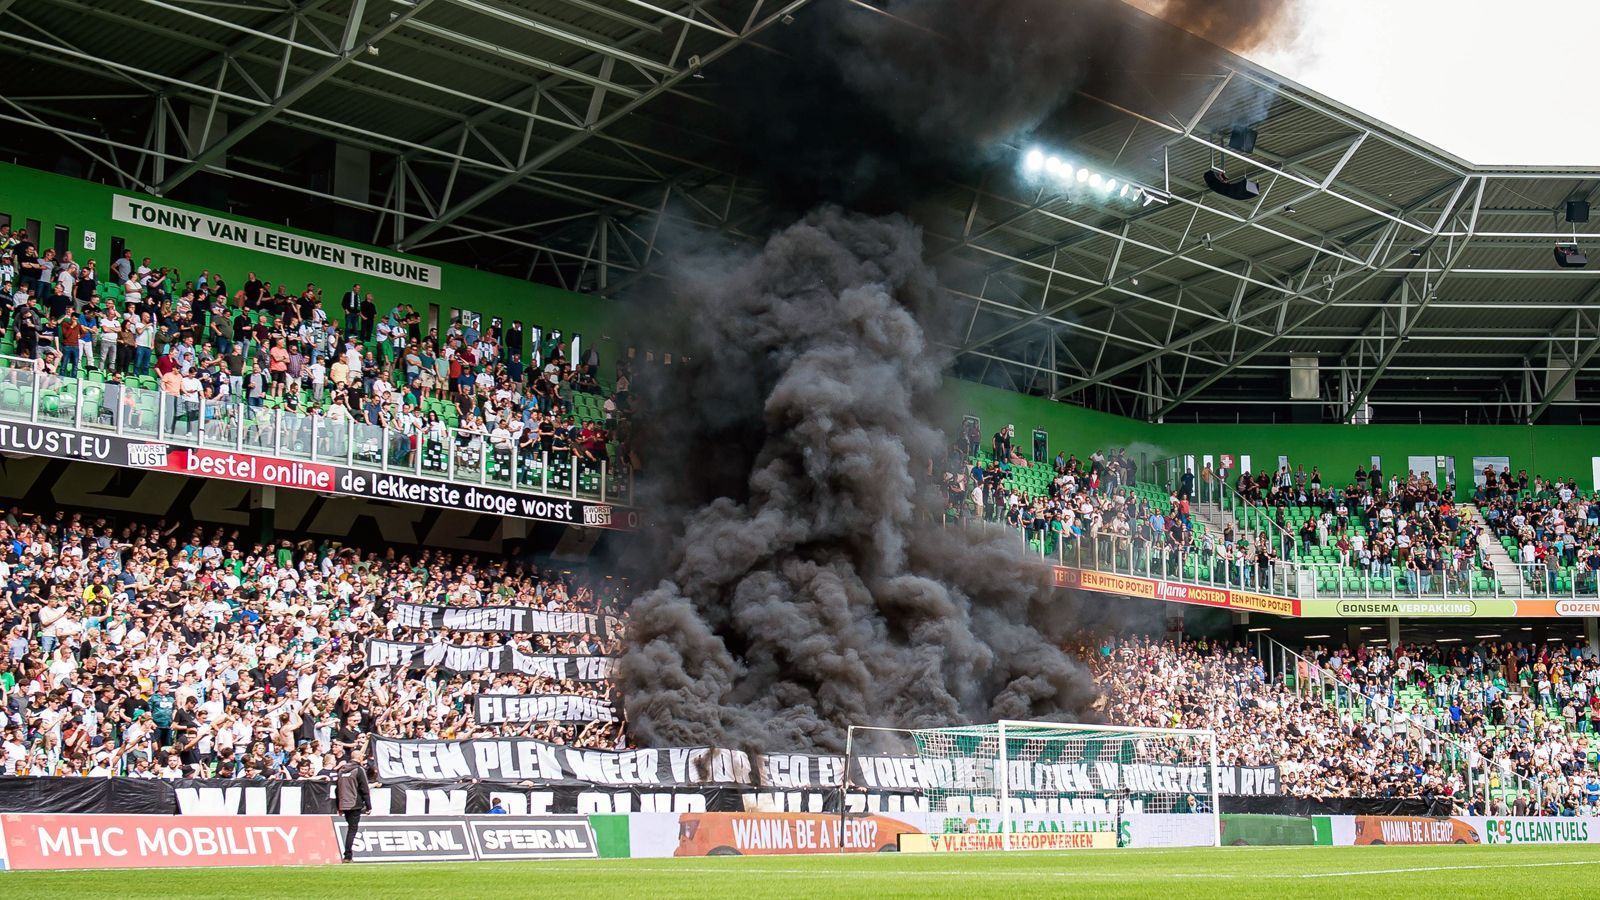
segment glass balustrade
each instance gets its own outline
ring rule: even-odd
[[[317,413],[229,395],[221,398],[167,394],[153,376],[109,374],[93,369],[80,370],[77,378],[46,372],[31,359],[0,356],[0,419],[163,441],[173,444],[402,473],[523,492],[627,503],[632,496],[632,475],[626,468],[576,458],[570,451],[543,452],[536,443],[519,448],[478,429],[452,428],[415,434],[402,429],[353,420],[349,415]]]

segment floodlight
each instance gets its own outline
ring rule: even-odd
[[[1259,188],[1256,182],[1247,178],[1231,180],[1220,169],[1210,168],[1204,174],[1204,181],[1213,192],[1231,199],[1243,201],[1255,199],[1259,194]]]
[[[1035,148],[1027,153],[1025,160],[1025,165],[1028,170],[1033,171],[1037,171],[1044,167],[1045,161],[1044,154],[1039,150]]]
[[[1567,244],[1556,244],[1554,251],[1555,263],[1562,268],[1581,269],[1586,267],[1588,261],[1586,256],[1574,242]]]

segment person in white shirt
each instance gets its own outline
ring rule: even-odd
[[[121,326],[121,317],[114,307],[108,304],[99,319],[99,361],[98,368],[103,371],[110,371],[115,363],[118,337]]]
[[[327,375],[327,366],[318,358],[311,363],[308,370],[312,393],[314,402],[319,404],[323,401]]]
[[[180,395],[183,407],[184,428],[186,432],[191,432],[196,428],[199,418],[202,383],[192,370],[183,376],[180,383]]]
[[[66,251],[57,266],[56,275],[57,283],[63,285],[67,296],[72,297],[79,273],[79,267],[72,259],[71,251]]]

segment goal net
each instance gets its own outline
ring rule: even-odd
[[[914,755],[917,777],[932,829],[949,833],[984,829],[999,836],[990,843],[998,849],[1044,848],[1051,844],[1020,836],[1059,831],[1103,831],[1115,836],[1114,846],[1126,846],[1137,821],[1142,845],[1187,846],[1221,844],[1215,733],[1203,730],[1141,728],[1071,723],[1004,721],[992,724],[920,729],[890,729],[856,725],[849,733],[851,763],[869,748],[898,747]]]

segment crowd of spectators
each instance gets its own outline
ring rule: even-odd
[[[1138,638],[1106,642],[1085,652],[1102,693],[1100,713],[1110,722],[1155,727],[1208,728],[1217,731],[1221,765],[1277,765],[1284,792],[1297,796],[1422,798],[1447,801],[1459,812],[1498,815],[1600,815],[1600,756],[1591,740],[1600,715],[1600,666],[1593,656],[1560,644],[1450,645],[1313,649],[1282,672],[1269,672],[1261,658],[1243,646],[1200,640],[1177,642]]]
[[[1577,590],[1589,593],[1600,591],[1600,494],[1579,492],[1575,478],[1549,480],[1537,476],[1530,480],[1525,469],[1513,478],[1508,468],[1496,473],[1492,466],[1483,470],[1484,482],[1474,497],[1490,528],[1498,538],[1511,540],[1507,548],[1517,562],[1554,592],[1561,569],[1572,570]]]
[[[948,518],[1006,524],[1023,532],[1047,554],[1150,571],[1245,587],[1271,587],[1275,578],[1288,576],[1276,563],[1301,562],[1324,568],[1332,581],[1354,576],[1361,586],[1393,584],[1400,592],[1466,593],[1472,582],[1500,579],[1487,544],[1500,540],[1530,588],[1600,594],[1600,492],[1580,492],[1575,478],[1548,479],[1488,464],[1477,476],[1474,498],[1481,520],[1461,511],[1453,476],[1438,484],[1430,472],[1386,473],[1379,467],[1358,465],[1348,479],[1325,478],[1318,466],[1280,466],[1274,473],[1242,471],[1233,476],[1209,465],[1179,474],[1170,490],[1139,483],[1135,464],[1123,450],[1097,451],[1083,459],[1058,453],[1053,461],[1025,455],[1015,444],[1015,428],[1004,426],[986,443],[975,418],[967,419],[960,441],[950,449],[943,472]],[[1260,514],[1228,517],[1214,529],[1196,527],[1194,503],[1220,503],[1224,500]]]
[[[1137,487],[1137,465],[1124,449],[1096,450],[1084,458],[1060,452],[1048,463],[1024,459],[1013,446],[1014,430],[1010,425],[993,435],[992,451],[979,457],[980,442],[969,427],[962,443],[952,447],[945,461],[943,481],[947,495],[947,515],[953,519],[1001,523],[1021,531],[1047,555],[1073,559],[1089,565],[1107,564],[1158,574],[1203,574],[1207,580],[1246,587],[1270,587],[1278,574],[1273,565],[1291,551],[1264,531],[1253,535],[1238,532],[1230,521],[1217,531],[1198,528],[1193,509],[1197,484],[1191,472],[1180,478],[1176,491]],[[1047,472],[1044,478],[1018,478],[1023,470]]]
[[[453,431],[460,451],[471,459],[547,456],[594,472],[615,451],[612,467],[633,462],[628,360],[617,360],[612,384],[599,383],[600,359],[591,344],[574,360],[560,331],[524,334],[523,325],[454,314],[443,329],[424,326],[422,314],[409,304],[384,304],[357,282],[325,308],[322,288],[312,283],[299,290],[249,271],[235,289],[209,269],[188,280],[176,267],[134,261],[129,250],[104,272],[47,248],[42,255],[27,232],[0,226],[0,333],[50,381],[95,373],[104,383],[105,410],[140,414],[125,386],[149,385],[163,393],[170,428],[231,434],[256,422],[254,411],[268,406],[325,419],[330,442],[351,422],[381,428],[390,434],[391,462],[410,465],[428,442],[440,448]],[[605,396],[597,415],[580,422],[573,409],[573,392]]]
[[[1455,484],[1447,481],[1442,489],[1429,474],[1412,472],[1403,478],[1391,473],[1386,480],[1380,466],[1358,466],[1343,487],[1326,482],[1316,465],[1307,473],[1302,465],[1291,469],[1285,464],[1275,474],[1240,472],[1233,487],[1242,503],[1270,510],[1270,526],[1261,529],[1271,543],[1281,546],[1280,555],[1289,560],[1312,554],[1314,548],[1332,548],[1339,568],[1364,578],[1394,579],[1400,589],[1424,592],[1438,589],[1463,593],[1475,574],[1492,574],[1492,568],[1481,546],[1482,526],[1465,520],[1455,502]],[[1309,508],[1310,514],[1302,517],[1290,515],[1293,508]],[[1201,475],[1206,481],[1218,476],[1207,468]]]
[[[619,722],[537,722],[522,726],[484,726],[474,722],[471,698],[482,690],[546,692],[611,698],[606,684],[365,665],[366,639],[511,642],[525,653],[615,654],[619,635],[423,635],[399,625],[389,604],[400,601],[452,606],[509,605],[610,616],[623,615],[620,584],[536,570],[520,564],[430,550],[370,552],[330,542],[255,544],[232,532],[159,522],[119,524],[60,511],[41,519],[13,509],[0,523],[0,775],[286,778],[324,775],[371,736],[449,738],[509,733],[592,747],[618,747],[625,741]]]
[[[1340,564],[1365,576],[1396,577],[1402,584],[1426,590],[1438,585],[1460,589],[1474,573],[1494,574],[1484,543],[1500,539],[1530,587],[1563,593],[1570,588],[1587,593],[1600,591],[1600,493],[1579,491],[1576,478],[1548,479],[1489,464],[1477,475],[1473,498],[1483,523],[1470,521],[1458,510],[1453,480],[1439,487],[1428,473],[1410,473],[1404,478],[1359,466],[1342,488],[1325,484],[1318,468],[1282,467],[1273,475],[1241,473],[1234,486],[1242,502],[1269,510],[1275,538],[1302,554],[1315,547],[1335,547]],[[1284,512],[1294,507],[1312,507],[1315,513],[1296,526]],[[1205,481],[1218,476],[1207,469]]]
[[[1419,721],[1401,713],[1382,723],[1299,692],[1268,676],[1260,660],[1242,647],[1199,641],[1177,643],[1143,639],[1108,642],[1088,657],[1102,692],[1102,715],[1109,721],[1136,726],[1211,729],[1217,733],[1220,765],[1278,765],[1282,790],[1290,795],[1333,797],[1449,797],[1466,794],[1464,778],[1436,761],[1430,737]]]
[[[427,550],[368,552],[327,542],[251,543],[237,533],[156,522],[119,524],[60,511],[42,519],[13,510],[0,521],[0,774],[248,778],[325,777],[370,735],[446,739],[515,733],[593,748],[627,746],[619,722],[484,725],[474,721],[472,698],[479,693],[564,694],[615,702],[610,684],[530,676],[367,667],[365,639],[470,644],[513,642],[525,654],[614,655],[620,647],[618,634],[441,634],[400,626],[390,607],[395,600],[453,607],[501,605],[621,617],[625,606],[619,583],[541,572],[517,564]],[[1469,789],[1466,772],[1491,772],[1490,813],[1571,814],[1600,812],[1595,738],[1600,736],[1600,661],[1574,647],[1556,643],[1312,648],[1300,663],[1272,673],[1247,649],[1202,640],[1177,643],[1138,638],[1108,642],[1085,653],[1103,693],[1100,714],[1121,724],[1216,729],[1223,765],[1278,765],[1284,792],[1300,796],[1441,797],[1466,808],[1483,809],[1482,780]]]
[[[1519,786],[1519,798],[1538,807],[1538,814],[1600,813],[1600,741],[1600,660],[1581,645],[1550,641],[1469,644],[1450,642],[1350,649],[1317,648],[1308,655],[1309,662],[1368,702],[1377,713],[1405,707],[1428,718],[1431,726],[1464,747],[1469,764],[1481,764]]]

